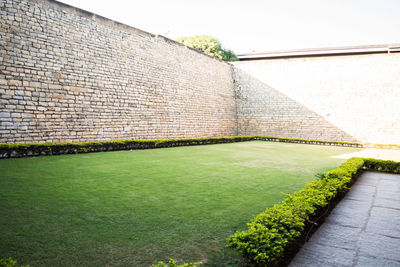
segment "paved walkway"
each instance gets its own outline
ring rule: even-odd
[[[291,262],[289,267],[308,266],[349,266],[366,267],[373,266],[400,267],[400,175],[387,174],[374,172],[365,172],[358,179],[351,189],[326,219],[325,223],[315,232],[310,241],[306,243]]]
[[[388,160],[400,161],[400,149],[380,149],[368,148],[360,151],[351,153],[334,156],[333,157],[333,158],[337,158],[348,159],[352,157],[371,158],[379,159]]]

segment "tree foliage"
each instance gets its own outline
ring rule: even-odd
[[[198,36],[178,38],[176,41],[190,47],[205,53],[211,56],[216,57],[225,61],[237,61],[238,59],[232,50],[228,50],[224,49],[218,40],[212,37],[205,35],[201,36]]]

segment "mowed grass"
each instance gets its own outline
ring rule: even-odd
[[[20,263],[34,266],[148,266],[171,257],[183,262],[204,260],[210,265],[222,265],[237,255],[224,249],[225,239],[236,230],[245,229],[247,223],[253,216],[283,199],[281,192],[292,193],[314,179],[316,173],[334,168],[344,161],[330,156],[359,151],[351,148],[303,145],[255,141],[239,143],[133,151],[126,151],[0,160],[0,258],[12,257]]]

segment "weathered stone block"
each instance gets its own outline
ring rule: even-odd
[[[8,80],[7,83],[7,85],[12,86],[22,86],[22,82],[19,80]]]
[[[11,117],[11,113],[9,112],[0,112],[0,118],[10,118]]]

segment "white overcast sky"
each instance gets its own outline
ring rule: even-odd
[[[209,35],[218,39],[225,48],[231,49],[237,53],[260,52],[278,50],[352,45],[385,44],[400,43],[400,0],[141,0],[62,0],[60,1],[129,25],[151,33],[165,36],[172,39],[185,36],[204,35]]]

